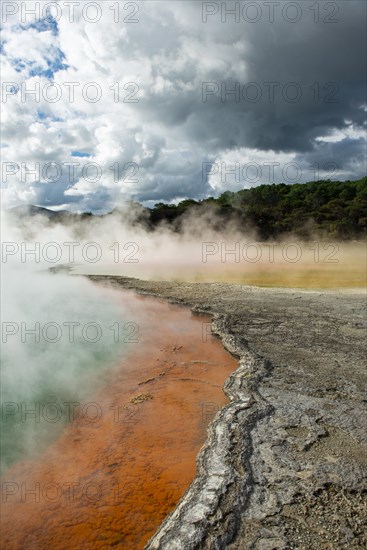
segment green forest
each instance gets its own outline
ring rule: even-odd
[[[302,238],[309,238],[315,235],[344,239],[359,238],[366,235],[367,223],[367,177],[354,181],[336,181],[324,180],[302,184],[276,184],[259,186],[234,192],[226,191],[217,198],[209,198],[201,201],[185,200],[176,205],[159,203],[148,214],[148,223],[152,228],[163,222],[169,223],[178,232],[184,220],[189,213],[199,215],[202,209],[210,206],[217,228],[235,220],[242,230],[255,229],[259,238],[268,239],[292,232]]]
[[[73,225],[81,231],[83,226],[98,217],[105,218],[113,215],[121,218],[121,222],[143,227],[148,231],[153,231],[163,224],[176,233],[188,228],[201,232],[203,225],[192,222],[198,220],[218,231],[223,231],[230,225],[247,234],[251,231],[258,239],[267,240],[291,234],[305,240],[316,238],[337,238],[341,240],[360,239],[367,236],[367,176],[357,181],[335,181],[325,180],[300,184],[267,184],[234,192],[226,191],[217,198],[210,197],[200,201],[188,199],[175,204],[157,203],[154,208],[147,208],[136,202],[129,202],[127,207],[117,208],[106,214],[98,215],[87,212],[76,214],[66,211],[53,211],[38,206],[28,205],[15,207],[8,212],[15,217],[19,225],[30,216],[41,215],[51,224],[60,223]],[[131,213],[127,220],[127,212]]]

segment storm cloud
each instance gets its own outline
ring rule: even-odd
[[[100,2],[100,12],[75,8],[72,22],[63,2],[49,14],[27,15],[20,10],[13,15],[3,11],[3,102],[3,205],[10,206],[26,203],[76,210],[106,211],[130,198],[146,204],[215,195],[228,188],[235,189],[266,183],[308,181],[318,176],[339,179],[357,178],[365,175],[365,36],[366,4],[360,1],[304,2],[133,2],[128,10],[117,12],[113,2]],[[235,162],[241,164],[241,178],[232,177],[230,173]],[[57,101],[49,100],[55,89],[62,92]],[[258,166],[256,179],[245,167]],[[24,91],[40,88],[39,98]],[[296,179],[289,165],[298,166]],[[32,8],[36,2],[20,2]],[[214,166],[212,173],[202,167]],[[275,170],[265,170],[271,162]],[[95,102],[93,93],[102,94]]]

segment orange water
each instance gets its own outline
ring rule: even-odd
[[[7,550],[86,549],[141,549],[169,512],[173,510],[195,475],[195,459],[206,437],[207,425],[226,400],[221,388],[226,378],[236,367],[236,360],[226,352],[219,341],[208,335],[209,318],[193,316],[189,309],[171,305],[156,299],[139,297],[129,292],[123,292],[125,306],[130,308],[139,324],[139,343],[133,345],[130,354],[111,374],[108,384],[99,390],[90,401],[95,403],[84,416],[79,414],[37,461],[18,462],[8,469],[2,480],[2,517],[1,521],[2,547]],[[146,393],[146,400],[135,404],[130,399]]]

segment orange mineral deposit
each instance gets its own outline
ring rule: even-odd
[[[208,331],[210,318],[193,315],[188,308],[172,305],[157,299],[138,296],[131,292],[115,291],[138,320],[138,342],[134,343],[122,362],[109,372],[107,385],[98,388],[82,414],[75,417],[37,460],[17,462],[4,473],[3,481],[1,532],[3,548],[9,550],[95,550],[111,548],[141,550],[166,517],[175,507],[195,476],[197,455],[206,438],[207,426],[226,401],[222,388],[225,380],[236,367],[236,361]]]

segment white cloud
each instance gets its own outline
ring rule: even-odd
[[[220,17],[212,17],[206,25],[202,21],[202,4],[193,2],[139,2],[138,23],[123,22],[130,12],[121,10],[119,24],[113,21],[112,2],[100,2],[103,17],[96,23],[88,23],[82,16],[81,7],[75,9],[75,21],[71,24],[65,6],[56,33],[54,28],[41,30],[29,25],[20,26],[19,14],[4,25],[4,42],[3,79],[31,89],[40,86],[40,102],[35,101],[30,94],[23,103],[20,92],[3,102],[3,162],[25,163],[30,169],[35,164],[80,162],[71,181],[67,169],[56,185],[42,178],[25,184],[19,172],[3,181],[3,205],[10,206],[31,200],[39,204],[59,206],[66,203],[71,208],[106,207],[130,197],[144,201],[173,200],[187,196],[198,198],[224,190],[226,182],[214,175],[207,181],[202,181],[202,163],[207,161],[253,163],[262,164],[268,160],[283,164],[299,158],[302,149],[309,154],[318,143],[346,138],[358,140],[361,135],[359,116],[343,129],[344,118],[353,118],[354,112],[349,96],[336,105],[315,104],[306,94],[310,82],[302,82],[304,95],[298,105],[285,102],[280,95],[274,103],[266,101],[264,83],[276,74],[280,83],[295,80],[304,72],[310,79],[317,78],[312,67],[315,57],[312,50],[302,66],[295,64],[293,49],[307,54],[305,46],[309,39],[319,48],[325,46],[324,62],[318,61],[326,80],[333,78],[332,63],[324,64],[328,46],[338,36],[341,48],[353,48],[353,42],[349,43],[349,26],[358,25],[360,8],[354,4],[348,13],[344,38],[342,25],[322,29],[331,39],[325,38],[310,17],[293,26],[284,22],[251,24],[222,23]],[[225,82],[229,90],[237,82],[242,85],[254,80],[262,87],[263,96],[260,102],[233,101],[222,102],[218,94],[206,103],[202,103],[202,82]],[[93,161],[101,167],[101,177],[96,181],[83,177],[83,166]],[[47,87],[52,79],[61,95],[59,101],[53,103],[42,96],[53,91]],[[130,163],[139,164],[136,178],[127,178],[124,169]],[[353,87],[352,74],[346,76],[345,84],[352,99],[359,85]],[[86,93],[90,99],[97,88],[102,97],[95,103],[86,100]],[[74,101],[70,102],[69,87],[66,83],[76,83]],[[90,158],[74,158],[71,153],[80,151],[90,154]],[[117,181],[112,166],[118,164],[123,178]],[[120,83],[120,101],[115,103],[116,83]],[[361,168],[357,163],[353,168],[357,178]],[[51,80],[42,71],[55,71]],[[227,187],[234,188],[238,182],[229,180]],[[276,181],[283,181],[282,174],[276,173]],[[42,72],[31,77],[32,68]]]

